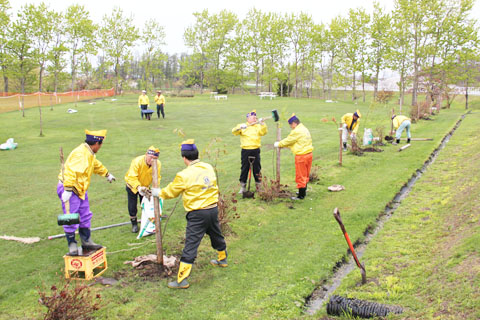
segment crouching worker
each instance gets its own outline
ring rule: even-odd
[[[158,159],[159,155],[159,149],[151,146],[144,155],[139,156],[133,159],[129,169],[125,176],[128,205],[128,209],[132,226],[132,233],[136,233],[139,231],[137,219],[137,200],[141,203],[144,196],[152,182],[152,165],[153,161],[157,161],[158,181],[158,185],[160,185],[161,175],[160,176],[161,167],[161,163]]]
[[[343,151],[347,151],[347,144],[348,134],[352,140],[356,140],[361,116],[359,109],[354,113],[348,113],[342,116],[341,120],[342,128],[342,135]]]
[[[400,140],[403,130],[406,129],[407,139],[407,143],[410,143],[411,139],[410,126],[411,128],[411,121],[408,117],[401,115],[393,115],[392,117],[393,125],[395,129],[396,135],[396,139],[393,143],[391,143],[395,145],[400,143]]]
[[[197,250],[205,233],[209,235],[212,247],[217,250],[218,258],[209,262],[214,266],[223,267],[228,267],[227,260],[226,243],[221,231],[218,219],[218,210],[217,206],[218,198],[218,192],[217,179],[213,167],[209,164],[202,162],[198,159],[198,150],[194,143],[193,139],[182,142],[181,149],[181,153],[184,163],[187,167],[183,170],[177,173],[173,181],[164,188],[152,188],[152,195],[164,199],[170,199],[178,197],[183,192],[183,203],[184,207],[187,212],[186,217],[187,222],[185,246],[181,257],[177,280],[168,283],[168,288],[185,289],[189,287],[188,278],[197,255]]]
[[[63,213],[67,213],[65,205],[68,202],[70,212],[79,214],[80,220],[80,224],[68,225],[63,226],[68,244],[69,251],[69,255],[76,256],[79,252],[75,238],[75,232],[79,227],[79,232],[83,250],[97,250],[103,247],[93,242],[90,235],[92,212],[90,211],[88,195],[87,191],[90,184],[91,176],[94,173],[105,177],[110,183],[116,179],[100,161],[96,159],[96,154],[101,147],[106,136],[106,130],[94,131],[85,130],[86,136],[85,142],[73,150],[68,157],[64,166],[64,173],[60,172],[59,177],[59,182],[57,186],[57,193],[62,202]]]
[[[274,142],[274,147],[282,148],[283,147],[289,147],[294,155],[295,153],[295,162],[296,178],[297,188],[299,189],[296,197],[292,197],[292,200],[301,200],[305,198],[307,185],[313,159],[312,154],[313,149],[312,140],[309,130],[304,126],[296,116],[294,114],[287,120],[292,130],[286,138],[278,142]]]

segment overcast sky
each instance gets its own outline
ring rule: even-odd
[[[166,46],[162,49],[171,54],[175,53],[188,52],[183,41],[184,30],[195,22],[192,13],[208,9],[210,13],[215,13],[225,9],[237,14],[239,19],[243,19],[251,8],[255,8],[264,12],[289,13],[298,13],[302,12],[310,14],[316,23],[329,23],[331,19],[339,15],[346,16],[348,9],[362,7],[370,14],[373,10],[373,0],[333,0],[329,1],[301,0],[241,0],[237,1],[219,0],[170,0],[166,1],[144,0],[43,0],[10,0],[11,6],[14,13],[27,3],[37,4],[44,2],[52,8],[58,11],[63,11],[72,4],[84,5],[90,13],[93,20],[97,23],[116,6],[121,7],[125,14],[133,14],[136,26],[141,28],[143,22],[151,18],[155,19],[165,28],[166,36]],[[394,0],[377,0],[381,5],[390,12],[393,8]],[[472,15],[478,19],[480,15],[480,0],[476,0]]]

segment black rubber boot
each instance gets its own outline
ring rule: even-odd
[[[137,217],[131,217],[131,221],[132,227],[131,232],[133,233],[137,233],[139,230],[137,219]]]
[[[75,232],[73,232],[69,233],[65,232],[68,245],[69,251],[68,255],[73,256],[78,256],[78,248],[77,243],[75,239]]]
[[[298,191],[299,189],[297,196],[293,197],[290,198],[293,200],[303,200],[305,198],[306,194],[306,187],[304,188],[299,188]]]
[[[343,151],[347,151],[347,143],[345,142],[343,142]]]
[[[409,138],[407,138],[407,143],[408,145],[411,141],[411,139]]]
[[[89,228],[79,228],[79,232],[82,243],[82,249],[86,251],[89,250],[98,250],[102,248],[103,248],[103,246],[95,243],[91,240],[91,236],[90,235],[91,233]]]

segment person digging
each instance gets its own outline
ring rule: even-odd
[[[289,147],[295,156],[295,164],[296,178],[295,180],[297,184],[298,192],[296,197],[292,197],[292,200],[301,200],[305,198],[306,194],[307,185],[312,164],[313,157],[312,154],[313,149],[312,140],[309,130],[302,124],[295,114],[291,114],[293,115],[287,120],[292,130],[286,138],[280,141],[274,143],[274,147],[282,148],[285,147]]]
[[[164,199],[172,199],[177,197],[183,193],[183,205],[187,213],[186,218],[187,222],[186,231],[185,244],[180,261],[179,270],[176,280],[168,283],[168,288],[179,289],[185,289],[189,287],[188,278],[197,255],[197,251],[201,241],[204,237],[205,233],[209,235],[212,247],[217,250],[218,258],[209,262],[214,266],[221,267],[228,267],[227,258],[226,243],[221,231],[218,219],[218,209],[217,205],[219,196],[216,175],[212,166],[198,159],[198,151],[193,139],[182,142],[181,149],[181,155],[184,163],[187,167],[183,170],[177,173],[173,181],[164,188],[152,188],[152,195]]]
[[[85,130],[86,136],[86,140],[69,154],[64,166],[64,173],[60,172],[58,178],[57,193],[62,203],[62,208],[65,215],[66,211],[65,202],[69,203],[70,212],[78,213],[80,218],[80,224],[63,225],[68,245],[69,255],[74,256],[79,254],[77,243],[75,239],[75,232],[78,228],[82,244],[82,249],[86,251],[91,250],[97,250],[104,247],[92,241],[90,228],[91,226],[92,212],[90,211],[88,195],[87,191],[90,185],[91,177],[93,173],[106,177],[107,181],[111,183],[115,181],[115,177],[109,173],[106,167],[96,158],[96,154],[100,149],[106,136],[107,130],[91,131]]]
[[[250,167],[249,158],[254,156],[253,167],[253,174],[255,181],[257,191],[261,184],[261,166],[260,157],[261,137],[268,133],[267,126],[262,117],[257,122],[256,109],[246,114],[247,122],[239,124],[234,128],[232,130],[233,135],[240,135],[241,153],[241,171],[239,180],[241,187],[239,194],[243,194],[246,190],[246,185]]]
[[[408,117],[401,115],[393,115],[392,118],[393,126],[395,129],[396,141],[392,142],[393,145],[396,145],[400,143],[400,140],[403,130],[406,129],[407,139],[407,144],[409,144],[411,140],[411,132],[410,134],[411,121]]]
[[[125,176],[127,197],[128,201],[128,210],[132,226],[132,233],[137,233],[139,230],[137,219],[137,200],[141,203],[143,198],[149,191],[149,187],[152,182],[152,165],[153,161],[157,161],[158,175],[158,185],[160,185],[161,175],[160,176],[161,168],[161,163],[158,159],[159,155],[159,149],[151,146],[144,155],[138,156],[131,161],[130,167]]]
[[[341,119],[342,131],[342,137],[343,151],[347,151],[347,141],[349,134],[351,139],[352,140],[356,140],[358,130],[361,116],[361,114],[359,110],[358,110],[354,113],[347,113],[343,115]]]

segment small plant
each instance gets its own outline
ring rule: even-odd
[[[384,126],[380,126],[375,128],[375,136],[379,138],[378,142],[375,144],[382,145],[383,145],[384,130],[385,128]]]
[[[94,295],[89,286],[85,284],[78,284],[74,282],[67,281],[63,287],[59,290],[55,285],[51,286],[50,291],[51,295],[48,295],[49,292],[39,291],[39,303],[47,308],[47,312],[44,316],[45,320],[82,319],[83,320],[94,319],[93,312],[99,310],[101,296],[98,294]]]
[[[312,182],[316,182],[320,180],[319,174],[320,166],[316,165],[314,166],[312,166],[309,177],[309,182],[314,183]]]
[[[219,194],[218,209],[218,216],[220,227],[224,236],[228,235],[233,233],[233,232],[229,224],[232,220],[237,219],[240,217],[237,211],[236,205],[237,201],[235,192],[228,195],[223,194]]]
[[[394,93],[391,91],[382,90],[377,93],[376,101],[380,102],[378,103],[382,103],[386,106],[388,103],[392,98]]]
[[[271,202],[277,198],[288,198],[293,194],[287,190],[285,185],[281,185],[277,180],[273,180],[265,176],[262,179],[260,188],[257,192],[257,194],[262,201]]]

